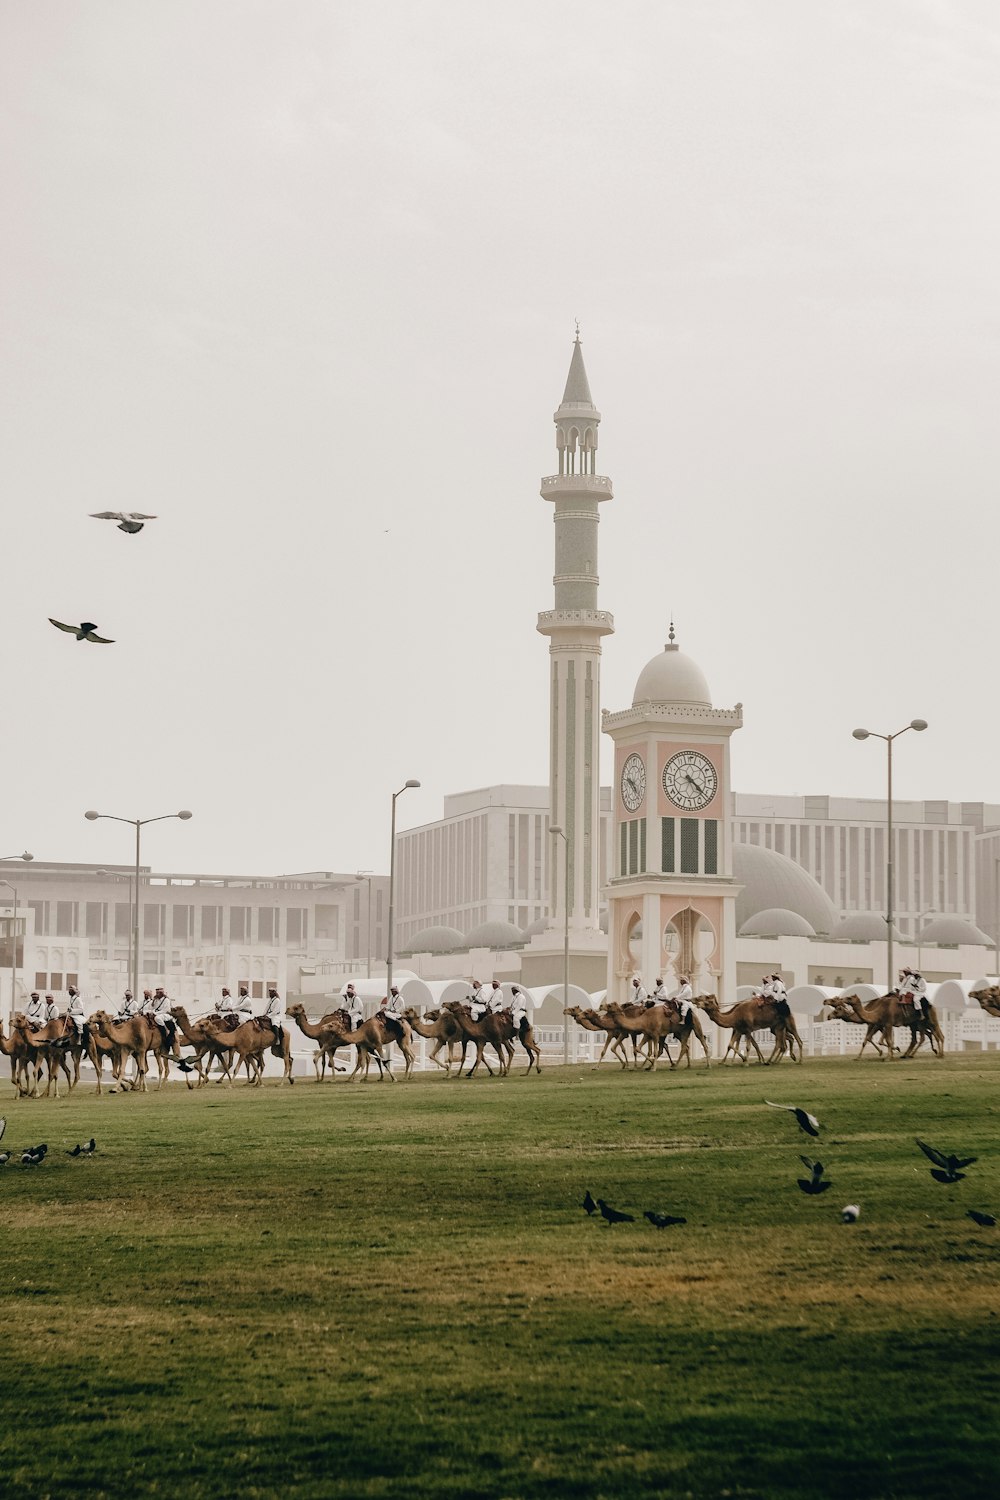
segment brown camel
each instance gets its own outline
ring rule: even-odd
[[[370,1071],[370,1064],[374,1059],[379,1069],[381,1079],[387,1073],[391,1081],[396,1081],[383,1052],[383,1047],[388,1040],[399,1040],[387,1033],[384,1027],[373,1018],[365,1020],[357,1028],[351,1029],[349,1021],[343,1021],[344,1012],[334,1012],[331,1018],[324,1017],[320,1024],[327,1025],[338,1033],[342,1045],[353,1045],[357,1049],[355,1066],[348,1081],[354,1081],[362,1071],[366,1081]],[[399,1043],[406,1062],[405,1075],[409,1077],[413,1062],[412,1036],[408,1023],[402,1022],[400,1029],[405,1041]]]
[[[148,1064],[147,1054],[151,1050],[156,1051],[162,1040],[159,1028],[142,1016],[133,1017],[123,1022],[116,1022],[106,1011],[100,1010],[89,1018],[90,1030],[120,1049],[121,1059],[116,1075],[119,1082],[125,1084],[124,1068],[129,1056],[133,1058],[136,1071],[131,1086],[141,1092],[147,1091],[146,1081]],[[159,1082],[162,1086],[163,1074],[161,1069]]]
[[[605,1033],[606,1039],[597,1063],[593,1064],[594,1071],[599,1066],[610,1046],[613,1053],[617,1058],[623,1070],[628,1069],[628,1059],[623,1050],[623,1044],[628,1038],[628,1033],[603,1012],[572,1006],[564,1009],[564,1014],[570,1016],[585,1030]]]
[[[10,1058],[11,1078],[17,1096],[32,1095],[36,1087],[36,1049],[27,1044],[19,1031],[14,1031],[9,1038],[4,1033],[2,1019],[0,1019],[0,1050]]]
[[[895,992],[874,999],[866,1005],[855,997],[841,997],[830,1002],[833,1018],[865,1025],[867,1029],[858,1057],[862,1056],[866,1046],[870,1043],[879,1051],[875,1039],[880,1034],[886,1046],[889,1061],[893,1060],[896,1052],[893,1034],[895,1026],[904,1027],[910,1031],[911,1041],[902,1057],[904,1061],[916,1052],[924,1040],[929,1040],[933,1054],[944,1056],[944,1036],[934,1007],[929,1004],[927,1017],[911,1005],[903,1005]]]
[[[476,1045],[476,1058],[466,1077],[472,1077],[481,1062],[491,1071],[485,1061],[484,1050],[486,1045],[492,1046],[499,1060],[500,1076],[506,1076],[514,1050],[512,1044],[504,1038],[496,1015],[488,1011],[477,1021],[472,1020],[470,1007],[458,1001],[447,1001],[442,1008],[453,1015],[462,1030],[464,1036]],[[456,1076],[462,1076],[461,1068]]]
[[[66,1028],[71,1026],[75,1036],[75,1027],[63,1017],[32,1028],[25,1015],[19,1012],[13,1017],[13,1033],[20,1037],[34,1065],[34,1079],[30,1093],[32,1097],[37,1097],[40,1068],[44,1065],[47,1079],[44,1097],[49,1097],[54,1084],[56,1098],[59,1097],[59,1070],[63,1070],[70,1092],[74,1084],[67,1057],[70,1041]]]
[[[457,1048],[463,1049],[457,1059],[460,1069],[464,1064],[464,1035],[456,1019],[449,1013],[443,1015],[439,1012],[433,1012],[422,1018],[417,1010],[408,1007],[404,1014],[414,1033],[428,1040],[433,1040],[434,1045],[429,1054],[430,1060],[449,1074],[456,1061]],[[447,1062],[442,1062],[437,1055],[443,1047],[447,1048],[446,1054]]]
[[[231,1030],[227,1029],[222,1021],[209,1016],[203,1019],[202,1024],[206,1035],[224,1043],[236,1058],[236,1072],[242,1067],[246,1067],[248,1087],[261,1086],[264,1070],[264,1052],[271,1048],[273,1033],[260,1029],[252,1019],[243,1022]]]
[[[741,1061],[746,1063],[749,1059],[740,1053],[739,1043],[744,1040],[753,1048],[762,1064],[779,1061],[787,1046],[793,1061],[802,1061],[802,1044],[793,1015],[780,1012],[773,1001],[752,999],[740,1002],[722,1011],[715,996],[697,997],[695,1002],[716,1025],[733,1033],[723,1058],[724,1064],[731,1051]],[[753,1033],[765,1029],[771,1030],[775,1038],[775,1045],[769,1057],[765,1061]],[[796,1044],[798,1048],[798,1060],[795,1055]]]
[[[317,1041],[318,1048],[314,1058],[317,1082],[322,1081],[328,1062],[333,1073],[335,1069],[335,1055],[337,1050],[352,1045],[344,1039],[344,1032],[350,1030],[349,1014],[344,1010],[327,1013],[317,1023],[310,1020],[302,1004],[297,1002],[288,1007],[288,1014],[296,1023],[305,1036]]]
[[[622,1030],[638,1041],[644,1042],[646,1047],[644,1070],[654,1070],[660,1055],[662,1045],[674,1034],[674,1017],[668,1014],[667,1007],[658,1004],[650,1007],[629,1006],[624,1008],[615,1002],[608,1002],[605,1006],[606,1013]],[[675,1066],[668,1050],[667,1059],[671,1067]]]
[[[982,1009],[994,1017],[1000,1017],[1000,986],[990,986],[984,990],[970,991],[970,998],[976,1000]]]
[[[175,1005],[170,1008],[170,1014],[177,1023],[180,1036],[195,1049],[194,1060],[198,1075],[198,1088],[208,1081],[213,1062],[218,1061],[222,1077],[231,1088],[232,1082],[230,1070],[231,1048],[216,1037],[207,1033],[204,1026],[205,1018],[192,1024],[183,1005]],[[203,1067],[203,1061],[207,1057],[207,1066]]]
[[[512,1008],[505,1008],[496,1015],[502,1039],[511,1050],[508,1066],[513,1059],[513,1045],[516,1040],[520,1042],[528,1057],[527,1075],[534,1067],[536,1074],[540,1074],[540,1063],[541,1049],[535,1039],[533,1027],[525,1014],[518,1029],[514,1027]]]

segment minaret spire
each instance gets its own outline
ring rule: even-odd
[[[599,930],[600,860],[600,675],[601,637],[614,631],[613,617],[598,607],[598,528],[600,503],[613,497],[611,480],[595,472],[600,416],[591,396],[578,324],[563,399],[554,415],[559,472],[542,480],[541,497],[554,503],[555,541],[554,608],[539,615],[537,629],[550,639],[550,822],[567,832],[569,875],[568,911],[571,928],[578,934]],[[555,923],[567,910],[562,860],[550,851],[550,916]]]

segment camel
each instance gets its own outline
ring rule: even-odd
[[[597,1069],[610,1048],[614,1056],[618,1059],[623,1070],[628,1069],[628,1059],[622,1045],[630,1038],[630,1034],[608,1016],[605,1012],[592,1009],[583,1009],[575,1006],[564,1009],[564,1014],[572,1016],[583,1029],[607,1034],[605,1043],[597,1063],[593,1065],[593,1070]],[[638,1039],[633,1032],[631,1036],[635,1064],[638,1064]]]
[[[184,1006],[176,1005],[170,1008],[170,1014],[177,1023],[179,1032],[185,1041],[195,1049],[194,1061],[198,1072],[198,1088],[208,1081],[213,1061],[218,1061],[223,1079],[232,1087],[232,1079],[230,1071],[231,1049],[205,1031],[204,1020],[191,1023]],[[207,1056],[207,1066],[203,1068],[202,1063]]]
[[[15,1091],[15,1097],[33,1094],[36,1087],[36,1053],[34,1048],[27,1044],[19,1031],[13,1031],[9,1038],[4,1033],[2,1019],[0,1019],[0,1052],[10,1057],[11,1078]]]
[[[273,1033],[259,1028],[252,1019],[243,1022],[231,1030],[227,1029],[223,1021],[209,1015],[201,1023],[206,1036],[219,1042],[224,1037],[224,1044],[237,1059],[236,1072],[245,1065],[249,1087],[261,1086],[264,1068],[264,1051],[272,1048]]]
[[[59,1070],[64,1071],[70,1092],[75,1084],[66,1057],[70,1042],[67,1028],[71,1029],[75,1037],[75,1027],[62,1016],[32,1030],[25,1015],[19,1011],[13,1018],[13,1033],[20,1036],[34,1067],[34,1079],[30,1093],[32,1097],[37,1097],[38,1077],[41,1064],[45,1065],[47,1079],[44,1097],[48,1097],[54,1083],[56,1099],[59,1097]]]
[[[146,1080],[148,1064],[147,1054],[151,1049],[156,1053],[160,1075],[159,1080],[162,1087],[163,1073],[158,1050],[163,1044],[159,1028],[142,1016],[133,1017],[123,1022],[117,1022],[105,1011],[99,1010],[88,1019],[91,1031],[120,1049],[120,1056],[115,1075],[120,1082],[124,1082],[124,1066],[128,1055],[134,1059],[136,1072],[131,1086],[142,1092],[147,1092]],[[100,1073],[97,1080],[100,1093]]]
[[[970,998],[976,1000],[982,1009],[992,1016],[1000,1017],[1000,986],[990,986],[984,990],[970,991]]]
[[[863,1024],[868,1028],[858,1055],[859,1060],[869,1042],[879,1051],[875,1039],[881,1033],[890,1062],[898,1049],[894,1045],[893,1032],[896,1025],[910,1030],[911,1042],[902,1057],[904,1061],[914,1054],[925,1039],[929,1040],[932,1052],[939,1057],[944,1056],[944,1036],[934,1006],[928,1005],[928,1018],[911,1006],[904,1006],[894,992],[873,1000],[866,1005],[854,997],[842,997],[829,1003],[834,1019]]]
[[[513,1059],[513,1044],[516,1039],[520,1042],[528,1057],[527,1075],[534,1067],[536,1074],[540,1074],[540,1062],[541,1050],[534,1036],[533,1026],[525,1014],[519,1028],[515,1031],[512,1009],[506,1008],[496,1015],[502,1039],[511,1050],[508,1066]]]
[[[303,1005],[297,1002],[288,1008],[288,1014],[296,1023],[305,1036],[317,1041],[319,1045],[314,1060],[317,1082],[322,1081],[328,1062],[332,1072],[335,1071],[335,1054],[338,1049],[352,1045],[344,1040],[344,1032],[350,1030],[349,1014],[344,1009],[326,1014],[317,1022],[310,1021]]]
[[[408,1007],[404,1014],[413,1032],[426,1039],[435,1041],[429,1055],[430,1060],[449,1074],[456,1060],[455,1051],[458,1046],[462,1048],[459,1064],[460,1069],[464,1064],[465,1048],[464,1035],[456,1019],[450,1014],[443,1015],[439,1012],[433,1012],[422,1018],[417,1010]],[[438,1054],[445,1045],[447,1062],[440,1061]]]
[[[701,996],[695,1002],[719,1028],[732,1030],[733,1034],[723,1058],[723,1064],[731,1051],[743,1063],[749,1060],[739,1052],[739,1041],[746,1040],[756,1053],[760,1062],[769,1064],[780,1059],[788,1042],[792,1061],[802,1061],[802,1044],[793,1016],[781,1014],[773,1001],[760,1001],[755,999],[739,1002],[722,1012],[715,996]],[[769,1028],[775,1036],[775,1046],[766,1061],[752,1033]],[[798,1060],[793,1048],[798,1045]]]
[[[473,1021],[470,1008],[461,1002],[449,1001],[444,1004],[443,1009],[453,1015],[466,1038],[475,1043],[477,1051],[475,1061],[465,1076],[471,1078],[482,1061],[488,1072],[492,1072],[485,1060],[484,1049],[487,1044],[493,1047],[499,1060],[500,1077],[506,1076],[513,1054],[513,1046],[502,1034],[496,1015],[488,1011],[477,1021]],[[457,1076],[462,1076],[461,1067]]]
[[[673,1036],[682,1036],[688,1045],[694,1028],[689,1024],[683,1026],[675,1009],[659,1004],[648,1007],[622,1006],[610,1001],[605,1007],[606,1014],[624,1031],[636,1039],[642,1038],[646,1043],[646,1055],[645,1070],[655,1070],[656,1064],[669,1038]],[[671,1068],[676,1066],[667,1049],[666,1054]],[[702,1043],[708,1056],[707,1045],[702,1034]],[[680,1055],[685,1056],[684,1044]]]
[[[363,1069],[365,1080],[369,1076],[371,1060],[375,1061],[380,1071],[380,1080],[387,1072],[391,1082],[395,1080],[382,1049],[387,1041],[397,1040],[406,1060],[405,1077],[409,1077],[414,1061],[411,1032],[407,1022],[400,1023],[402,1041],[388,1033],[383,1025],[373,1018],[364,1021],[355,1029],[351,1029],[349,1019],[345,1020],[345,1012],[339,1011],[321,1019],[320,1026],[327,1026],[340,1037],[339,1045],[354,1045],[357,1050],[356,1063],[348,1081],[354,1081]]]

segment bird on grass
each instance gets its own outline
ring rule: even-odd
[[[602,1199],[598,1199],[597,1204],[602,1216],[609,1225],[624,1222],[635,1222],[634,1216],[628,1214],[617,1210],[610,1206]]]
[[[860,1206],[855,1204],[849,1204],[844,1207],[841,1212],[842,1220],[846,1223],[851,1223],[856,1222],[860,1215],[861,1211]]]
[[[764,1102],[772,1108],[781,1109],[793,1114],[802,1130],[813,1137],[818,1136],[820,1128],[819,1121],[810,1112],[798,1107],[781,1105],[765,1099]]]
[[[115,520],[118,524],[118,529],[130,534],[137,533],[143,529],[144,522],[158,517],[136,512],[124,512],[106,511],[97,513],[90,513],[92,518]]]
[[[47,1144],[44,1143],[34,1148],[27,1148],[22,1154],[21,1161],[24,1166],[41,1164],[44,1160],[48,1149]]]
[[[589,1190],[587,1190],[581,1205],[588,1215],[593,1215],[597,1210],[598,1205],[592,1196]]]
[[[927,1158],[935,1164],[931,1169],[931,1174],[934,1179],[943,1183],[954,1183],[964,1179],[965,1173],[963,1169],[977,1161],[977,1157],[960,1158],[954,1154],[947,1155],[930,1146],[919,1139],[915,1138],[918,1146]]]
[[[979,1227],[995,1227],[997,1222],[996,1218],[990,1214],[977,1211],[972,1208],[966,1211],[968,1215]]]
[[[677,1225],[684,1225],[687,1221],[685,1217],[673,1216],[659,1212],[650,1210],[644,1212],[644,1217],[650,1224],[659,1229]]]
[[[96,1149],[96,1140],[92,1137],[90,1141],[83,1145],[78,1143],[72,1150],[67,1150],[67,1154],[74,1157],[84,1156],[88,1156],[94,1153]]]
[[[77,641],[87,641],[92,643],[107,644],[114,643],[114,639],[102,637],[96,634],[97,628],[96,624],[92,622],[83,622],[79,626],[63,623],[49,616],[49,623],[64,632],[75,634]]]
[[[0,1166],[5,1166],[10,1159],[12,1153],[8,1152],[0,1153]]]
[[[823,1181],[824,1165],[805,1156],[801,1156],[800,1159],[809,1171],[811,1176],[807,1179],[797,1179],[798,1185],[802,1191],[808,1195],[819,1195],[828,1189],[832,1184],[828,1181]]]

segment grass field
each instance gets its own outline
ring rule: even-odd
[[[90,1495],[466,1497],[821,1496],[893,1497],[994,1495],[999,1484],[1000,1230],[975,1227],[967,1207],[1000,1213],[1000,1057],[978,1054],[909,1064],[814,1061],[805,1066],[629,1076],[573,1068],[510,1081],[419,1078],[405,1086],[325,1084],[95,1098],[89,1087],[66,1101],[14,1102],[5,1084],[6,1148],[47,1140],[50,1158],[37,1170],[10,1163],[0,1173],[4,1423],[0,1435],[0,1491],[9,1496]],[[688,1224],[661,1233],[640,1221],[609,1228],[578,1207],[586,1188],[622,1209],[679,1212]],[[913,1137],[980,1156],[963,1183],[938,1186]],[[823,1159],[835,1187],[820,1199],[799,1193],[800,1151]],[[762,1098],[808,1105],[824,1126],[815,1144]],[[63,1149],[95,1134],[95,1158],[74,1161]],[[853,1200],[863,1208],[857,1225],[843,1225],[839,1210]]]

